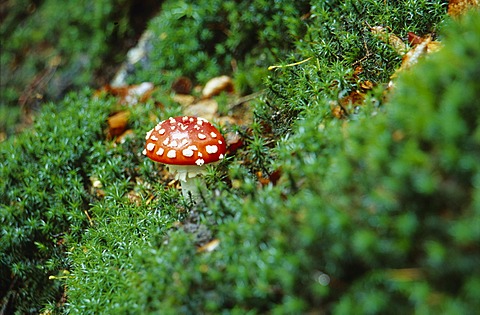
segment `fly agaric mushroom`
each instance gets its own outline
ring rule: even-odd
[[[223,159],[226,151],[226,144],[224,139],[220,132],[209,122],[204,118],[189,116],[172,117],[159,123],[151,130],[147,132],[145,148],[142,153],[152,160],[160,163],[167,164],[171,172],[176,173],[176,179],[180,181],[183,195],[187,198],[190,192],[193,196],[197,195],[197,188],[193,178],[205,172],[206,164],[213,163]]]

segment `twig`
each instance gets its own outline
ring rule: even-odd
[[[285,65],[278,65],[270,66],[269,65],[268,70],[272,70],[277,68],[290,67],[298,65],[306,62],[313,58],[314,57],[310,57],[306,59],[301,61]]]

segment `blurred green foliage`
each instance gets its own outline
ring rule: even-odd
[[[273,62],[283,57],[288,49],[293,48],[296,40],[302,38],[305,31],[305,24],[301,17],[309,11],[309,1],[266,1],[262,0],[248,1],[199,0],[194,2],[188,1],[166,1],[159,15],[150,22],[149,28],[153,33],[148,59],[138,64],[129,79],[132,82],[150,81],[160,85],[170,85],[173,80],[182,75],[189,77],[197,83],[203,84],[213,77],[225,74],[231,74],[236,78],[237,90],[244,93],[258,90],[266,73],[266,68]]]
[[[55,0],[22,0],[20,1],[6,1],[2,6],[5,11],[0,28],[0,35],[2,42],[0,65],[1,90],[0,106],[5,114],[0,121],[0,131],[11,134],[15,131],[14,126],[18,121],[14,107],[22,105],[27,110],[35,109],[46,100],[60,100],[68,91],[81,89],[87,86],[97,86],[108,83],[118,64],[122,62],[127,48],[134,43],[135,38],[144,26],[144,20],[154,13],[159,4],[152,0],[140,3],[130,0],[104,0],[100,1],[84,0],[77,0],[62,2]]]
[[[229,72],[232,59],[240,66],[235,78],[246,78],[250,68],[281,64],[265,81],[266,95],[253,103],[255,120],[244,132],[245,147],[208,172],[204,179],[209,190],[196,204],[183,199],[177,190],[164,186],[159,179],[162,167],[141,156],[145,132],[151,128],[151,116],[162,119],[181,110],[166,101],[163,109],[148,103],[129,108],[132,136],[119,143],[105,140],[102,129],[114,99],[90,97],[88,92],[68,96],[59,106],[47,106],[33,129],[0,144],[1,198],[1,277],[11,281],[2,286],[17,313],[38,312],[39,308],[74,314],[237,314],[372,313],[470,314],[480,307],[476,294],[480,289],[480,212],[480,108],[479,104],[480,20],[478,11],[459,21],[445,21],[446,1],[356,1],[311,1],[311,7],[276,3],[268,8],[263,1],[222,3],[217,6],[168,2],[149,28],[156,34],[151,67],[136,69],[133,79],[164,84],[178,75],[188,75],[200,82],[220,73]],[[404,38],[409,31],[421,35],[437,31],[444,47],[395,79],[393,87],[385,89],[391,75],[400,63],[400,56],[383,39],[373,35],[370,28],[379,25]],[[341,120],[332,116],[331,107],[353,91],[361,90],[364,81],[371,81],[377,86]],[[276,183],[260,185],[257,173],[281,175]],[[292,67],[286,65],[313,57],[304,63]],[[192,57],[190,65],[186,63],[185,54]],[[60,298],[65,285],[66,301]],[[65,151],[74,142],[74,151]]]
[[[297,67],[283,67],[269,78],[267,99],[256,106],[256,119],[244,153],[229,160],[228,181],[208,181],[212,192],[199,204],[190,207],[190,213],[200,217],[199,226],[207,227],[219,245],[211,253],[198,245],[198,234],[187,230],[188,221],[168,231],[162,244],[146,248],[136,245],[133,268],[126,273],[134,289],[110,294],[111,299],[129,301],[125,303],[110,303],[98,310],[96,302],[84,302],[87,287],[81,292],[78,283],[85,283],[90,276],[102,274],[101,256],[96,257],[98,263],[90,270],[78,268],[88,260],[80,249],[74,254],[72,276],[67,283],[79,290],[70,302],[73,312],[96,312],[115,313],[127,309],[134,313],[162,311],[167,314],[186,313],[324,313],[472,313],[479,306],[472,292],[480,284],[478,244],[480,236],[475,228],[479,222],[478,158],[480,151],[478,120],[478,65],[480,31],[477,13],[459,25],[449,23],[442,26],[444,48],[412,71],[400,76],[386,102],[382,83],[386,83],[400,60],[391,47],[370,34],[370,28],[362,27],[364,40],[348,42],[348,36],[339,36],[336,41],[367,48],[355,55],[331,57],[315,54],[318,42],[302,46],[296,55],[306,57],[314,55],[317,59]],[[367,54],[367,50],[378,52],[365,59],[363,79],[375,81],[379,86],[346,121],[331,118],[330,103],[358,87],[358,82],[352,79],[352,64]],[[394,25],[401,35],[410,30],[422,34],[435,30],[442,17],[444,5],[423,3],[416,11],[410,1],[394,14],[419,14],[405,31],[405,25]],[[245,164],[246,156],[260,170],[281,169],[282,175],[277,185],[260,188],[258,182]],[[311,11],[332,10],[332,19],[317,20],[313,15],[310,28],[317,33],[339,17],[333,13],[338,7],[325,7]],[[361,16],[373,24],[381,8],[365,1],[374,14]],[[85,246],[97,246],[96,240],[89,238],[81,242]],[[276,148],[262,145],[272,141],[271,137],[278,140]],[[427,10],[432,20],[419,22]],[[110,228],[101,231],[108,236]],[[381,66],[383,71],[371,70]]]
[[[95,147],[102,138],[102,129],[110,107],[109,102],[88,100],[86,91],[77,95],[70,95],[60,104],[49,104],[37,119],[35,127],[0,144],[0,218],[1,222],[0,265],[1,291],[14,301],[17,313],[32,313],[48,301],[58,299],[60,284],[48,279],[49,275],[56,275],[60,268],[65,269],[65,247],[64,243],[67,233],[76,233],[85,227],[85,212],[92,199],[87,192],[89,174],[93,165],[97,164]]]

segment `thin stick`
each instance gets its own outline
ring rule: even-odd
[[[285,65],[278,65],[270,66],[269,65],[268,70],[272,70],[278,68],[290,67],[298,65],[306,62],[313,58],[314,57],[310,57],[306,59],[301,61]]]

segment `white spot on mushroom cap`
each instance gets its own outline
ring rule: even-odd
[[[155,144],[153,143],[148,143],[146,149],[149,151],[153,151],[154,147],[155,149]]]
[[[195,162],[196,165],[201,166],[203,165],[205,161],[202,159],[197,159]]]
[[[218,146],[216,145],[208,145],[204,148],[206,148],[206,152],[210,154],[213,154],[218,152]]]
[[[176,158],[176,150],[172,150],[174,149],[170,150],[167,152],[167,157],[170,158]]]
[[[218,135],[214,132],[211,132],[210,134],[212,138],[216,138],[217,136]]]
[[[156,155],[162,156],[164,152],[164,149],[163,148],[159,148],[159,149],[156,153]]]
[[[200,133],[196,135],[198,136],[198,138],[202,140],[206,139],[206,135],[201,133]]]
[[[147,141],[150,137],[153,131],[153,129],[149,131],[146,133],[145,141],[146,139]]]
[[[150,139],[154,141],[158,141],[158,139],[155,135],[151,135]]]
[[[159,134],[162,135],[164,135],[166,131],[166,130],[162,128],[162,129],[159,130]]]
[[[182,154],[186,157],[192,157],[194,153],[192,149],[188,148],[187,148],[183,150],[182,149]]]

